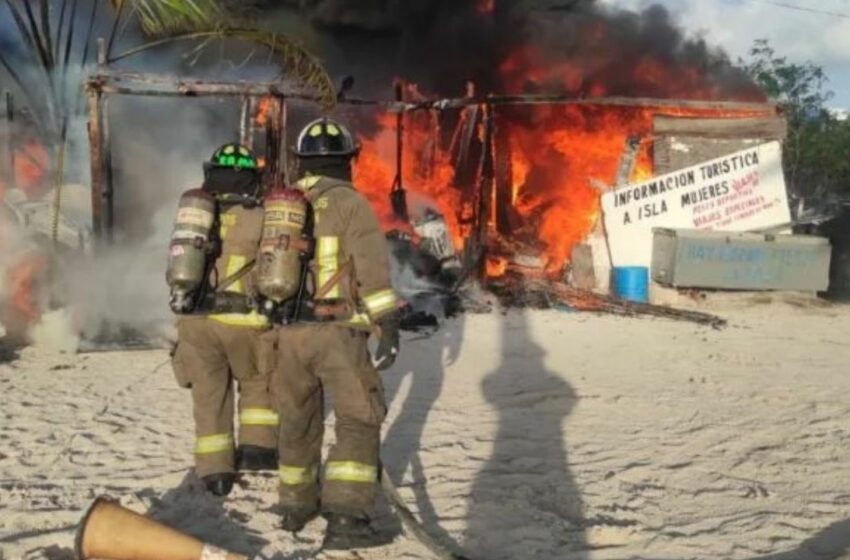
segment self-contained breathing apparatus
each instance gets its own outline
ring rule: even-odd
[[[260,310],[276,324],[289,324],[295,322],[329,322],[350,317],[354,309],[346,302],[328,303],[322,294],[341,281],[349,267],[342,266],[334,276],[318,286],[309,265],[315,249],[313,207],[301,190],[285,189],[268,195],[265,201],[265,224],[259,266],[258,289],[262,298]],[[299,160],[300,171],[308,175],[333,177],[349,182],[351,173],[350,161],[359,151],[359,147],[347,127],[327,118],[319,118],[308,124],[302,131],[292,152]]]
[[[302,191],[290,188],[269,192],[264,201],[265,212],[263,232],[258,259],[257,288],[259,294],[258,309],[274,323],[284,325],[300,322],[310,323],[329,322],[350,317],[352,308],[345,302],[329,306],[322,295],[339,282],[349,267],[344,266],[322,286],[317,286],[314,272],[309,265],[317,246],[313,236],[314,208]]]
[[[214,228],[218,220],[218,204],[214,197],[200,189],[194,189],[186,192],[181,196],[170,243],[166,280],[171,290],[170,305],[173,312],[180,314],[191,313],[197,306],[203,294],[209,275],[209,262],[214,261],[220,246],[214,239]]]
[[[181,196],[170,243],[166,280],[171,290],[170,307],[177,314],[206,313],[242,313],[250,311],[255,303],[243,295],[225,293],[226,288],[235,283],[251,271],[254,261],[250,262],[227,278],[220,279],[215,276],[215,263],[221,253],[222,243],[219,235],[221,214],[234,205],[241,205],[251,209],[261,205],[261,185],[257,159],[249,149],[237,144],[226,144],[218,149],[204,166],[205,180],[202,188],[189,190]]]
[[[307,264],[312,256],[314,245],[312,237],[313,214],[311,206],[301,191],[285,188],[268,193],[264,201],[264,221],[258,261],[257,288],[261,298],[259,309],[275,323],[288,324],[297,321],[301,318],[307,286],[308,274]]]

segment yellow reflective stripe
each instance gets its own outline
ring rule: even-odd
[[[312,483],[316,482],[318,470],[317,466],[309,467],[300,467],[285,465],[279,465],[279,477],[281,484],[289,486],[294,486]]]
[[[242,255],[231,255],[228,259],[225,274],[225,279],[229,278],[243,270],[248,261],[246,256]],[[243,294],[245,293],[245,287],[241,278],[226,288],[226,291],[234,293]]]
[[[346,321],[346,323],[354,325],[365,326],[371,325],[371,321],[368,315],[363,313],[354,313],[351,318]]]
[[[196,439],[195,454],[211,454],[231,451],[233,447],[233,438],[232,434],[226,433],[199,437]]]
[[[279,419],[277,413],[270,409],[254,408],[242,410],[239,417],[241,425],[278,426]]]
[[[226,239],[231,228],[236,225],[237,219],[236,215],[230,214],[224,214],[220,216],[220,228],[219,235],[222,240]]]
[[[357,462],[350,461],[346,462],[339,461],[327,462],[325,474],[325,480],[330,480],[346,482],[373,483],[377,481],[377,469],[375,466]]]
[[[391,309],[395,308],[397,304],[396,296],[392,289],[388,289],[380,291],[368,296],[364,297],[363,301],[370,315],[374,316]]]
[[[320,236],[317,241],[316,254],[316,260],[318,267],[317,281],[318,283],[317,290],[321,290],[332,278],[339,268],[339,238],[334,236]],[[331,299],[335,299],[341,297],[341,283],[337,282],[325,295],[324,298]]]
[[[296,187],[302,190],[306,191],[311,189],[321,180],[321,176],[310,175],[312,176],[307,176],[301,179],[295,183]]]
[[[218,322],[231,326],[235,326],[261,328],[267,326],[269,322],[267,317],[253,310],[251,313],[243,314],[236,313],[224,314],[218,314],[210,315],[209,318]]]
[[[370,318],[364,314],[356,314],[347,320],[339,323],[350,328],[371,333],[373,328]]]

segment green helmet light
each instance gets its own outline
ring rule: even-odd
[[[229,167],[237,169],[257,170],[258,164],[256,157],[246,147],[236,144],[230,144],[220,147],[213,156],[212,161],[213,164],[220,167]]]

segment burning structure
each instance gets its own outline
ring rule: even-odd
[[[600,194],[606,189],[673,169],[698,154],[715,155],[733,143],[779,138],[785,133],[781,116],[739,69],[700,40],[686,40],[674,27],[663,9],[653,7],[640,14],[610,10],[587,0],[564,4],[541,0],[514,2],[498,0],[391,2],[373,6],[347,0],[319,0],[298,4],[253,2],[267,26],[301,35],[310,49],[325,60],[332,74],[356,76],[356,88],[349,82],[338,93],[337,113],[359,130],[362,147],[354,179],[379,212],[386,230],[422,256],[417,271],[453,282],[471,275],[493,280],[514,272],[535,280],[560,279],[572,268],[572,279],[581,278],[574,265],[588,260],[588,245],[595,261],[605,256],[600,239]],[[114,205],[125,187],[116,181],[110,144],[120,132],[104,108],[105,99],[114,94],[193,97],[210,96],[236,98],[229,110],[239,115],[239,135],[245,143],[257,142],[272,177],[283,180],[288,177],[287,130],[313,115],[317,98],[281,82],[179,80],[161,75],[132,73],[101,65],[88,81],[94,233],[107,241],[118,227]],[[581,287],[602,287],[597,279],[576,281]],[[385,96],[394,81],[395,96]]]

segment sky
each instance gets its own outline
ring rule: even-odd
[[[639,9],[654,4],[664,5],[688,33],[703,35],[709,44],[720,46],[735,60],[746,57],[755,39],[768,39],[779,55],[785,56],[792,62],[812,62],[823,67],[830,80],[826,87],[835,94],[827,105],[836,108],[850,109],[850,0],[597,0],[601,3],[631,9]]]

